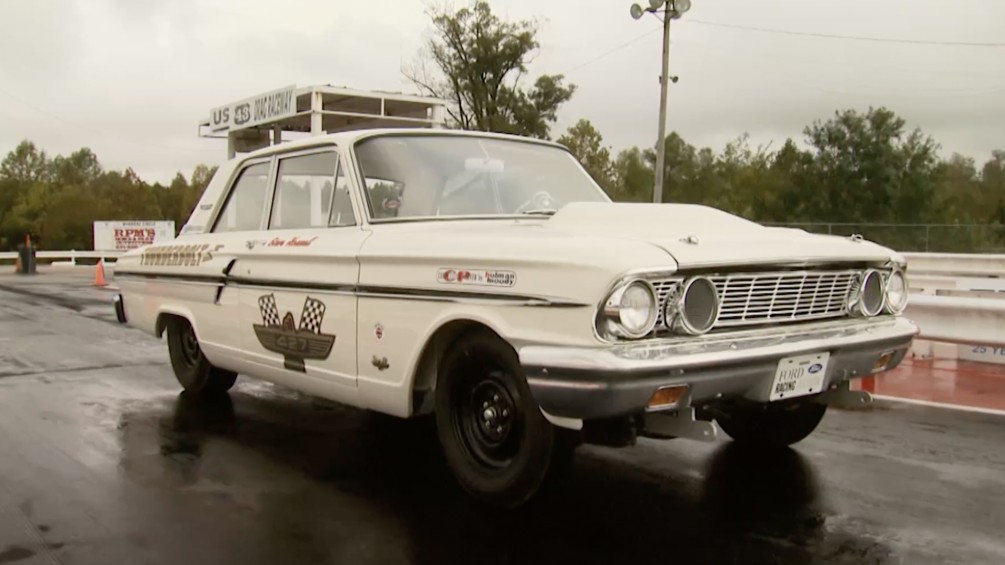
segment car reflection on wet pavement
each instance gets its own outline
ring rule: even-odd
[[[798,452],[787,448],[769,456],[727,443],[718,445],[703,471],[705,478],[665,477],[604,457],[604,449],[584,448],[571,472],[527,507],[512,513],[490,509],[468,499],[452,481],[440,457],[431,421],[403,421],[294,395],[271,396],[236,393],[210,401],[179,395],[166,407],[128,412],[122,415],[123,453],[122,469],[128,478],[140,484],[172,489],[177,503],[199,507],[227,504],[214,528],[241,531],[244,545],[256,547],[250,562],[352,559],[356,562],[481,563],[662,561],[671,556],[691,562],[803,562],[822,552],[841,562],[886,561],[891,552],[874,542],[824,535],[825,517],[813,466]],[[188,535],[211,544],[215,534],[200,526]],[[304,478],[289,482],[290,469]],[[248,466],[233,458],[239,453],[247,459]]]

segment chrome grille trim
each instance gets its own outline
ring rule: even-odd
[[[720,302],[720,312],[713,329],[779,323],[796,322],[848,316],[848,300],[862,271],[848,269],[842,270],[760,272],[706,275],[716,286]],[[659,300],[660,310],[656,331],[668,330],[663,315],[668,294],[675,285],[683,281],[683,277],[677,277],[652,281]]]

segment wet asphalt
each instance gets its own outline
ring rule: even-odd
[[[582,448],[571,471],[525,508],[507,512],[485,507],[468,499],[453,482],[439,453],[434,429],[429,420],[404,421],[308,397],[245,378],[223,399],[201,402],[179,394],[163,343],[114,323],[110,291],[92,288],[87,273],[62,271],[31,278],[0,274],[0,564],[65,564],[479,563],[849,563],[1005,563],[1005,417],[891,403],[863,412],[830,411],[816,434],[792,449],[772,454],[745,451],[724,439],[714,443],[643,440],[632,449]]]

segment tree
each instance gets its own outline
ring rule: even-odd
[[[614,163],[614,190],[612,196],[615,200],[633,202],[652,202],[652,191],[655,181],[654,168],[649,164],[644,152],[637,147],[620,151]]]
[[[981,170],[979,185],[979,190],[983,213],[977,217],[996,222],[1001,225],[1005,225],[1005,150],[994,150],[992,154],[992,158],[984,164]]]
[[[695,182],[697,167],[696,161],[697,151],[695,147],[685,142],[679,134],[675,131],[667,135],[664,141],[664,171],[662,193],[662,202],[697,203],[706,201],[701,192],[702,187]],[[655,171],[656,154],[654,150],[646,149],[645,156],[651,167]]]
[[[536,24],[530,21],[504,22],[493,14],[488,2],[480,1],[470,8],[462,8],[452,13],[440,8],[429,13],[436,33],[427,45],[425,58],[419,60],[414,68],[403,72],[423,93],[449,100],[448,114],[454,125],[463,129],[499,132],[547,138],[559,106],[570,99],[575,89],[574,85],[566,85],[562,75],[544,75],[537,78],[532,87],[524,88],[519,84],[528,72],[527,65],[534,51],[539,47]],[[431,73],[426,63],[431,63],[437,70]]]
[[[47,181],[51,170],[51,164],[45,152],[38,149],[33,142],[24,140],[0,162],[0,178],[18,183],[30,184],[31,183]]]
[[[564,135],[557,142],[567,147],[600,186],[610,195],[614,189],[614,170],[609,149],[603,145],[603,137],[590,121],[585,119],[580,119],[574,126],[570,127]]]
[[[812,165],[800,177],[799,214],[806,219],[833,222],[923,222],[931,220],[935,193],[936,143],[917,129],[906,133],[904,120],[886,108],[870,109],[863,115],[852,110],[837,112],[833,118],[825,122],[816,122],[805,130],[808,143],[814,148]]]

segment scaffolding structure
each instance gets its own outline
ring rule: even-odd
[[[283,132],[295,132],[319,135],[341,131],[390,127],[441,128],[445,126],[446,102],[437,98],[377,91],[365,91],[329,86],[298,87],[291,85],[210,109],[210,117],[199,122],[199,137],[224,138],[228,140],[228,158],[234,158],[238,152],[246,152],[283,142]]]

